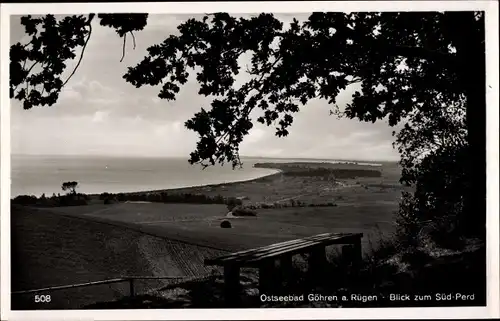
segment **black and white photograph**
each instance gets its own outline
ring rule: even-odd
[[[200,318],[215,317],[210,311],[234,312],[232,318],[244,318],[245,311],[285,311],[289,317],[314,315],[316,310],[332,317],[347,311],[360,311],[358,318],[373,318],[380,311],[423,311],[421,317],[434,316],[427,309],[449,316],[498,316],[498,4],[494,1],[435,1],[425,9],[405,1],[393,4],[381,1],[370,4],[325,1],[312,5],[287,2],[196,3],[175,3],[74,4],[2,4],[2,296],[2,313],[62,311],[79,313],[97,320],[99,312],[112,310],[131,320],[135,314],[173,310],[178,320],[184,311]]]

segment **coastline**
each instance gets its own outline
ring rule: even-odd
[[[159,166],[158,160],[149,158],[145,159],[145,163],[139,162],[135,159],[126,158],[112,161],[105,158],[97,158],[91,162],[82,162],[81,157],[71,156],[70,161],[66,161],[59,165],[59,157],[42,158],[44,166],[40,169],[33,160],[33,156],[28,157],[26,162],[23,156],[17,155],[22,159],[11,170],[11,191],[10,198],[21,196],[30,196],[41,197],[44,193],[46,196],[61,193],[60,184],[64,181],[77,181],[79,184],[77,189],[80,193],[88,195],[98,195],[103,193],[124,194],[176,190],[182,190],[207,186],[217,186],[251,181],[272,175],[280,173],[281,164],[298,163],[323,166],[344,166],[357,165],[375,169],[381,165],[374,161],[369,163],[353,161],[292,158],[288,159],[281,158],[250,158],[243,160],[248,169],[240,173],[224,170],[220,172],[219,170],[209,171],[208,175],[191,171],[183,175],[183,170],[190,170],[178,158],[172,158],[174,166]],[[102,169],[110,164],[110,170],[99,174]],[[271,163],[275,166],[254,166],[258,163],[265,164]],[[173,175],[169,174],[173,168]],[[180,171],[175,172],[178,166]]]
[[[132,195],[137,194],[152,193],[171,192],[178,191],[178,192],[182,191],[186,192],[186,191],[198,189],[203,188],[214,188],[227,187],[239,184],[257,182],[268,179],[272,179],[285,172],[280,169],[272,169],[276,172],[253,178],[227,182],[212,184],[208,184],[194,185],[182,187],[162,189],[147,190],[130,192],[113,193],[116,194]],[[87,194],[90,196],[97,196],[100,194]]]
[[[313,161],[309,162],[306,161],[302,162],[289,162],[277,163],[269,162],[257,163],[252,167],[269,170],[273,172],[258,177],[212,184],[207,184],[193,185],[181,187],[143,190],[126,192],[110,193],[115,194],[132,195],[153,193],[172,192],[177,192],[192,193],[198,190],[215,189],[219,190],[222,188],[233,187],[237,185],[257,183],[265,181],[273,181],[279,177],[282,177],[282,174],[295,171],[293,168],[297,165],[305,166],[311,169],[319,169],[323,168],[334,169],[346,169],[350,170],[355,169],[359,169],[378,172],[383,168],[381,164],[374,164],[350,162],[339,162]],[[86,195],[93,197],[101,195],[99,194],[94,193]],[[340,181],[343,179],[338,179],[336,180]]]
[[[140,202],[171,202],[204,203],[209,204],[220,203],[223,199],[237,198],[245,200],[245,204],[251,207],[267,206],[294,206],[298,204],[312,206],[335,206],[343,197],[338,198],[340,189],[356,190],[361,188],[366,192],[368,187],[362,184],[374,184],[376,188],[387,188],[386,184],[382,184],[383,177],[381,171],[370,166],[355,164],[340,164],[292,162],[288,163],[255,163],[255,167],[264,168],[269,170],[268,174],[250,179],[212,184],[195,185],[177,188],[153,189],[145,189],[131,192],[94,194],[88,195],[92,200],[106,201],[110,196],[117,198],[111,202],[121,201]]]
[[[214,176],[215,179],[220,178],[219,182],[207,182],[185,181],[186,185],[182,186],[182,181],[163,187],[161,182],[150,187],[144,184],[135,187],[129,184],[124,184],[123,189],[118,186],[107,186],[107,184],[97,184],[89,190],[79,187],[77,191],[81,194],[87,195],[91,199],[100,199],[103,194],[120,195],[128,196],[132,195],[136,196],[140,194],[171,193],[188,194],[203,194],[207,196],[219,196],[223,194],[228,194],[229,189],[238,194],[245,194],[244,190],[250,189],[252,195],[263,194],[258,197],[266,198],[270,196],[265,192],[259,191],[255,184],[269,191],[269,184],[279,184],[276,186],[281,186],[284,179],[288,181],[291,176],[301,180],[323,180],[326,176],[331,177],[331,171],[334,171],[333,176],[335,181],[339,182],[350,178],[352,174],[359,176],[372,176],[374,172],[379,176],[384,167],[379,167],[370,165],[351,162],[341,162],[297,161],[283,162],[279,161],[277,162],[269,162],[255,163],[251,166],[255,169],[260,169],[247,178],[239,178],[232,180],[226,176],[222,177]],[[41,193],[20,193],[22,194],[12,195],[11,199],[21,196],[29,196],[40,197]],[[219,193],[214,195],[213,191],[218,191]],[[310,182],[306,182],[305,185],[310,185]],[[81,181],[82,185],[86,182]],[[299,182],[293,182],[294,185]]]
[[[225,186],[230,186],[243,183],[249,183],[256,182],[260,181],[264,179],[271,179],[278,175],[281,175],[284,171],[280,169],[273,169],[274,173],[265,174],[265,175],[254,178],[219,183],[211,184],[192,185],[188,186],[171,188],[159,189],[152,189],[136,191],[123,192],[109,193],[112,194],[117,194],[130,195],[141,194],[154,193],[182,191],[186,192],[192,190],[203,188],[219,188]],[[86,194],[90,197],[98,197],[99,195],[108,192],[103,192],[101,193],[96,193]]]
[[[186,190],[200,188],[205,188],[210,187],[214,188],[222,186],[229,186],[234,184],[247,183],[271,177],[275,175],[283,173],[283,170],[279,169],[261,168],[268,170],[268,173],[263,173],[263,175],[247,179],[242,179],[231,181],[218,183],[206,184],[192,185],[188,185],[180,187],[164,188],[155,188],[143,190],[128,191],[110,192],[108,190],[104,190],[100,192],[84,193],[83,191],[82,193],[90,197],[97,197],[101,194],[105,193],[130,195],[142,193],[153,193],[173,191]],[[32,195],[38,198],[43,194],[49,195],[46,193],[38,193],[31,193],[27,194],[23,193],[15,195],[11,195],[11,199],[19,196],[28,195]]]

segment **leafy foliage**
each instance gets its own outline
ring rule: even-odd
[[[174,99],[180,88],[187,80],[189,69],[198,68],[197,79],[201,86],[199,94],[215,97],[209,111],[203,108],[185,126],[201,135],[196,151],[191,154],[191,163],[206,162],[210,165],[228,160],[235,166],[239,164],[238,145],[252,127],[250,113],[255,109],[261,109],[264,115],[256,120],[269,126],[276,125],[276,136],[286,136],[294,114],[312,98],[322,98],[335,105],[338,93],[351,83],[361,83],[361,89],[354,94],[353,101],[344,111],[347,117],[373,122],[387,117],[392,127],[416,108],[432,113],[434,105],[428,102],[438,95],[442,104],[450,104],[462,98],[464,87],[459,66],[463,60],[456,48],[462,45],[454,30],[468,23],[479,32],[481,24],[472,13],[407,13],[314,13],[302,24],[295,19],[288,30],[271,14],[264,14],[248,19],[232,17],[224,13],[213,14],[211,21],[206,15],[201,22],[192,18],[179,26],[180,36],[170,36],[161,44],[148,48],[149,55],[135,67],[130,68],[124,78],[136,87],[163,84],[159,97],[170,100]],[[253,78],[239,87],[235,85],[235,77],[239,72],[237,60],[243,53],[252,53],[251,66],[247,69]]]
[[[426,218],[462,216],[462,226],[481,234],[484,230],[484,216],[475,214],[472,206],[481,203],[481,187],[472,183],[478,181],[471,172],[471,162],[463,155],[483,153],[477,143],[484,128],[471,108],[485,109],[484,62],[484,19],[481,13],[465,12],[400,13],[313,13],[304,23],[294,20],[287,30],[272,14],[263,14],[249,19],[235,18],[223,13],[206,16],[200,21],[192,19],[178,26],[181,35],[168,37],[162,44],[149,47],[147,57],[123,76],[126,80],[137,87],[163,84],[158,97],[173,100],[188,77],[189,69],[198,70],[199,94],[214,97],[210,111],[204,108],[186,123],[186,127],[197,132],[200,137],[196,151],[191,154],[190,162],[206,166],[227,161],[239,166],[239,144],[252,127],[251,112],[260,109],[263,115],[256,121],[275,127],[277,136],[286,136],[294,114],[312,99],[320,98],[335,106],[338,92],[356,82],[361,86],[343,112],[336,108],[335,113],[368,122],[386,119],[391,127],[406,121],[404,129],[396,135],[396,144],[402,156],[403,173],[402,182],[416,186],[416,193],[404,195],[400,217],[419,217],[415,226],[421,226]],[[253,78],[240,86],[236,85],[238,58],[251,53],[251,64],[247,71]],[[408,232],[409,220],[401,219],[403,229]],[[474,222],[474,229],[465,222]]]
[[[91,33],[90,22],[93,17],[76,16],[66,17],[59,22],[52,14],[39,18],[27,16],[21,18],[21,22],[25,27],[26,34],[31,37],[30,43],[24,45],[20,43],[12,45],[10,51],[10,97],[23,101],[24,109],[29,109],[35,106],[51,106],[57,101],[58,95],[64,83],[61,76],[66,67],[65,60],[75,58],[75,48],[86,45],[88,38]]]
[[[98,14],[97,16],[100,20],[100,26],[107,26],[115,30],[120,37],[124,37],[128,33],[133,33],[134,31],[138,31],[143,30],[147,23],[148,14]]]
[[[465,156],[485,154],[478,143],[484,133],[485,83],[484,16],[481,12],[320,13],[315,11],[306,21],[293,21],[287,28],[271,14],[263,13],[250,18],[235,18],[226,13],[207,14],[200,20],[190,19],[178,26],[179,35],[171,35],[162,42],[148,48],[148,55],[135,66],[129,68],[123,79],[136,87],[162,85],[158,97],[173,101],[193,70],[200,85],[199,94],[213,98],[210,108],[203,108],[184,124],[187,128],[198,133],[199,140],[195,151],[191,153],[190,163],[206,166],[229,162],[235,167],[240,165],[239,146],[256,121],[275,128],[277,136],[286,136],[296,114],[312,99],[322,99],[333,107],[334,114],[369,122],[387,120],[390,126],[405,123],[404,128],[396,136],[395,144],[402,156],[403,182],[416,187],[416,192],[404,196],[400,215],[405,226],[414,221],[418,227],[428,218],[432,219],[442,211],[462,212],[464,226],[475,220],[475,232],[485,230],[482,214],[474,220],[474,206],[485,200],[481,180],[469,169],[476,165],[482,168],[483,155],[480,162],[473,163]],[[19,44],[11,47],[11,89],[11,96],[23,101],[26,109],[35,105],[54,104],[63,83],[57,76],[64,68],[63,59],[74,58],[73,47],[84,45],[91,33],[90,16],[86,20],[81,16],[68,17],[57,24],[50,15],[38,20],[23,20],[28,35],[37,35],[37,24],[45,23],[47,32],[32,44],[44,55],[32,53]],[[102,25],[114,28],[121,37],[143,28],[146,23],[145,15],[99,15]],[[360,85],[344,111],[336,105],[336,96],[350,84]],[[245,70],[252,77],[241,85],[235,79],[240,72],[238,61],[244,55],[250,55],[250,64]],[[52,96],[43,101],[37,91],[28,92],[29,86],[40,84],[42,79],[48,81]],[[24,65],[27,59],[41,65],[46,74],[32,78]],[[62,46],[52,47],[47,40],[53,38]],[[19,84],[26,84],[26,89],[20,93],[15,90]],[[254,119],[254,112],[261,113]],[[69,40],[67,45],[61,39]]]
[[[429,108],[414,110],[409,116],[404,126],[396,136],[395,146],[401,155],[402,175],[401,182],[409,186],[413,186],[416,190],[413,194],[405,193],[400,209],[399,222],[404,229],[406,235],[417,237],[421,230],[431,223],[436,231],[455,228],[456,219],[464,210],[464,195],[470,186],[470,180],[466,177],[467,169],[467,157],[468,153],[467,130],[465,123],[465,103],[462,99],[450,105],[443,104],[439,94],[427,102]]]
[[[53,15],[47,15],[35,18],[29,15],[21,17],[21,23],[24,27],[26,35],[30,37],[29,41],[25,44],[18,42],[10,47],[10,97],[22,101],[24,109],[30,109],[36,106],[51,106],[58,101],[59,94],[64,86],[71,78],[80,64],[92,32],[92,24],[95,14],[89,14],[88,16],[80,15],[67,16],[59,20]],[[124,38],[124,49],[125,45],[126,34],[137,30],[141,30],[145,27],[148,14],[99,14],[100,24],[115,29],[119,36]],[[81,53],[77,65],[67,78],[63,80],[62,75],[66,69],[68,61],[76,58],[76,51],[81,48]]]
[[[61,187],[63,191],[68,191],[73,194],[76,194],[76,188],[78,184],[78,182],[74,181],[70,181],[72,182],[64,182]]]

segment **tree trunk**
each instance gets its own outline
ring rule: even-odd
[[[468,236],[479,237],[484,240],[486,233],[486,83],[484,18],[482,21],[483,25],[480,32],[477,31],[473,12],[462,13],[459,30],[455,30],[460,40],[457,44],[457,51],[460,55],[461,67],[463,68],[461,80],[466,96],[466,124],[468,132],[468,159],[466,168],[468,180],[468,186],[464,201],[464,215],[461,219],[461,230]]]

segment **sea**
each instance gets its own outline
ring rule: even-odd
[[[50,196],[54,193],[62,193],[61,184],[68,181],[78,181],[77,191],[81,193],[90,194],[130,192],[156,190],[225,183],[249,180],[277,173],[278,170],[252,167],[259,162],[283,162],[306,161],[319,162],[323,161],[334,162],[346,162],[333,160],[318,160],[247,157],[241,158],[244,167],[233,169],[230,164],[211,166],[204,169],[199,165],[189,165],[187,158],[159,158],[129,157],[93,156],[52,156],[30,155],[11,155],[11,198],[19,195]],[[361,164],[379,166],[375,163],[358,163]]]

